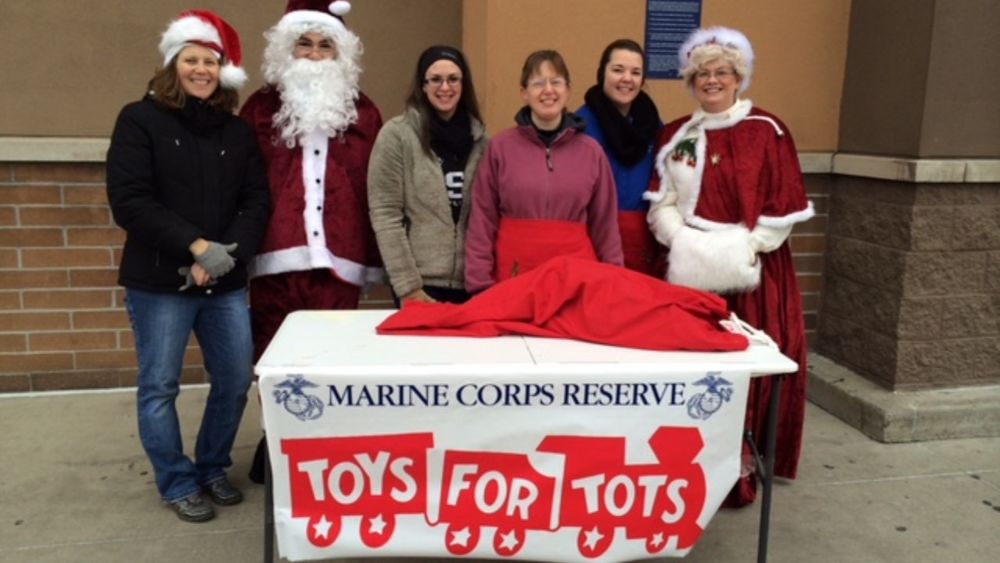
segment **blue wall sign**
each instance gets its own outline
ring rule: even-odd
[[[700,26],[701,18],[702,0],[647,0],[645,42],[647,78],[659,78],[676,79],[680,78],[677,54],[680,47],[689,34]]]

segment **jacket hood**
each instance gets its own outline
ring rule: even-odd
[[[563,111],[563,120],[560,126],[560,132],[565,129],[572,129],[581,133],[586,127],[586,122],[574,113],[567,111]],[[524,106],[515,114],[514,119],[517,125],[523,127],[534,127],[531,118],[530,106]]]

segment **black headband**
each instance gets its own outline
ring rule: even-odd
[[[422,54],[418,63],[418,79],[422,82],[429,67],[439,60],[447,60],[456,64],[464,75],[468,74],[464,58],[460,52],[450,47],[432,47]]]

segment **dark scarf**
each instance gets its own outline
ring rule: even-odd
[[[473,143],[473,137],[471,131],[471,120],[467,111],[458,110],[448,122],[444,120],[435,112],[431,112],[430,123],[430,144],[435,154],[440,160],[440,165],[446,178],[445,188],[448,192],[453,221],[457,224],[459,219],[462,205],[462,194],[464,187],[472,179],[464,177],[464,171]],[[447,179],[456,173],[462,180],[459,184]]]
[[[657,109],[651,98],[642,90],[632,103],[627,116],[623,116],[611,101],[604,93],[601,85],[595,85],[585,93],[585,103],[595,115],[599,125],[604,134],[610,151],[617,160],[627,167],[637,164],[647,153],[661,124]]]
[[[471,120],[468,112],[459,109],[447,122],[434,111],[430,112],[429,134],[431,147],[436,155],[444,161],[448,169],[463,170],[472,148],[473,140],[471,129]]]

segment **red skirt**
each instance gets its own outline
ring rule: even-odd
[[[584,223],[569,221],[517,219],[502,218],[499,225],[496,242],[496,259],[494,277],[497,282],[512,278],[535,268],[551,258],[565,256],[598,261]]]

